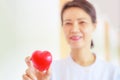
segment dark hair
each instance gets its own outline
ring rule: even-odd
[[[96,12],[94,6],[86,0],[72,0],[74,1],[70,1],[66,3],[63,7],[61,11],[61,21],[63,25],[63,14],[66,9],[73,7],[77,7],[82,9],[90,16],[93,23],[96,23]],[[91,42],[91,48],[95,47],[94,46],[93,39]]]

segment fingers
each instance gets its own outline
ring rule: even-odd
[[[25,74],[22,76],[23,80],[34,80],[32,79],[26,74]]]
[[[51,69],[50,69],[46,71],[44,71],[42,72],[36,69],[34,69],[34,73],[38,80],[50,80],[51,73]]]
[[[38,69],[34,68],[31,62],[31,57],[29,56],[25,58],[25,61],[28,67],[25,72],[25,73],[22,78],[24,79],[22,80],[49,80],[50,78],[51,73],[51,69],[49,69],[44,72],[39,71]]]
[[[28,67],[26,70],[24,75],[23,76],[23,80],[37,80],[34,78],[36,78],[33,72],[32,68],[32,64],[30,58],[30,56],[29,56],[25,58],[25,61]]]
[[[35,80],[36,77],[35,76],[33,72],[32,73],[30,69],[28,69],[27,68],[26,73],[30,78]]]
[[[30,70],[32,69],[29,68],[27,70],[26,68],[25,74],[23,76],[23,80],[50,80],[51,69],[47,70],[46,72],[42,72],[38,71],[38,70],[34,72]]]
[[[31,62],[30,58],[32,57],[29,56],[25,58],[25,61],[28,67],[31,67]]]
[[[44,75],[44,80],[49,80],[50,79],[51,71],[50,69],[47,71],[46,72]]]
[[[25,72],[25,74],[23,76],[23,80],[36,80],[36,78],[34,74],[32,73],[34,72],[30,72],[32,71],[28,68]]]
[[[51,74],[51,69],[48,69],[45,74],[45,76],[50,76]]]

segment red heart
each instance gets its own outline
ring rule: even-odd
[[[31,57],[32,62],[34,67],[40,71],[43,71],[48,70],[52,61],[52,56],[50,52],[46,51],[41,51],[37,50],[35,51],[34,51]]]

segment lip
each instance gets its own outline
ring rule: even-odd
[[[71,35],[70,40],[75,41],[77,41],[81,39],[83,37],[79,36],[72,36]]]

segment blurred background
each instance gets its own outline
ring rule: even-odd
[[[69,47],[64,38],[64,35],[62,31],[60,20],[60,11],[65,2],[70,1],[68,0],[18,0],[0,0],[0,80],[21,80],[22,76],[27,66],[26,65],[24,61],[25,56],[30,56],[34,50],[47,50],[51,52],[54,60],[64,58],[68,55],[69,55]],[[93,39],[95,46],[93,50],[98,56],[107,61],[112,63],[113,65],[120,66],[120,21],[120,8],[120,0],[88,0],[95,6],[97,13],[98,23],[96,31],[94,34]]]

